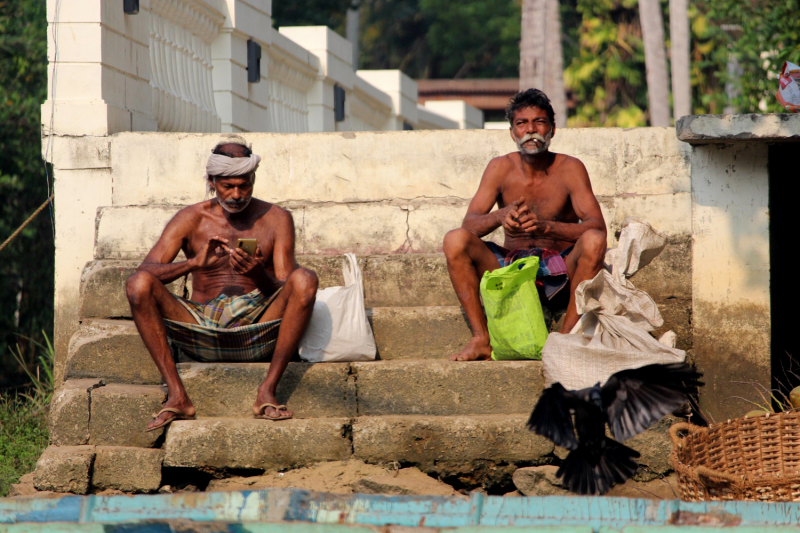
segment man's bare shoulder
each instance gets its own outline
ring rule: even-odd
[[[510,153],[491,159],[486,168],[486,174],[490,176],[504,177],[514,170],[519,168],[520,164],[520,160],[519,153]]]
[[[172,219],[171,224],[176,224],[182,226],[187,225],[190,227],[198,223],[203,216],[210,212],[211,204],[215,200],[206,200],[183,208],[176,213]]]
[[[554,163],[565,170],[581,170],[585,171],[585,166],[580,159],[576,157],[561,153],[554,153],[555,157]]]

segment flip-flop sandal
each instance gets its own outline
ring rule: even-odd
[[[179,409],[175,408],[168,407],[163,409],[157,413],[152,415],[152,418],[156,418],[163,413],[167,412],[175,414],[175,416],[164,420],[155,426],[151,428],[146,429],[146,432],[154,431],[155,430],[166,426],[170,424],[176,420],[194,420],[196,417],[196,415],[187,415]]]
[[[269,416],[266,412],[266,408],[271,407],[277,411],[286,410],[288,409],[286,405],[277,405],[270,403],[264,403],[258,408],[259,414],[254,416],[254,418],[259,419],[270,420],[274,421],[287,420],[292,418],[292,415],[285,415],[273,417],[274,416]]]

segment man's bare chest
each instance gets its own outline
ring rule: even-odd
[[[185,245],[187,256],[192,257],[207,243],[210,238],[219,238],[227,241],[227,245],[232,248],[236,247],[238,239],[256,239],[265,257],[271,255],[274,242],[274,234],[267,221],[263,220],[237,225],[224,224],[213,220],[204,220],[199,223],[189,236]]]
[[[523,198],[530,211],[536,215],[540,220],[569,221],[575,217],[568,188],[554,176],[546,180],[536,181],[516,178],[509,180],[502,194],[503,205],[508,205],[519,198]]]

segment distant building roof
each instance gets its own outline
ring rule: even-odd
[[[507,106],[510,98],[519,91],[519,79],[426,79],[417,81],[418,93],[418,103],[422,104],[429,100],[463,100],[468,104],[484,111],[497,110],[504,110]]]

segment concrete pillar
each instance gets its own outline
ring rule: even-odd
[[[269,97],[266,79],[268,71],[268,55],[265,51],[272,43],[271,0],[224,0],[220,2],[226,20],[212,45],[213,82],[215,104],[221,119],[221,128],[222,132],[269,131],[268,107]],[[261,72],[262,81],[257,83],[248,83],[247,74],[247,39],[253,39],[262,46]]]
[[[139,15],[124,15],[122,2],[110,2],[75,0],[47,0],[48,33],[48,99],[42,106],[42,124],[45,135],[50,132],[51,123],[56,134],[79,135],[106,135],[123,131],[157,131],[151,108],[149,44],[149,0],[141,0]],[[54,85],[53,70],[54,62],[56,67]]]
[[[349,102],[355,78],[352,62],[353,53],[351,43],[325,26],[304,26],[302,27],[283,27],[279,29],[280,33],[304,48],[319,60],[319,72],[312,88],[307,97],[309,126],[308,132],[350,131],[349,110]],[[336,122],[334,115],[334,85],[342,87],[345,91],[345,121]]]
[[[715,422],[743,415],[756,407],[746,400],[768,407],[771,401],[767,393],[771,386],[770,307],[770,273],[767,144],[695,145],[692,156],[693,232],[693,306],[694,348],[698,368],[704,375],[700,398],[701,409]]]
[[[457,122],[459,129],[483,129],[484,123],[482,111],[468,104],[462,100],[428,100],[425,104],[426,108]]]
[[[418,119],[417,101],[418,95],[416,82],[399,70],[360,70],[355,74],[391,97],[393,105],[393,112],[384,130],[403,130],[406,123],[412,127],[417,125]]]

